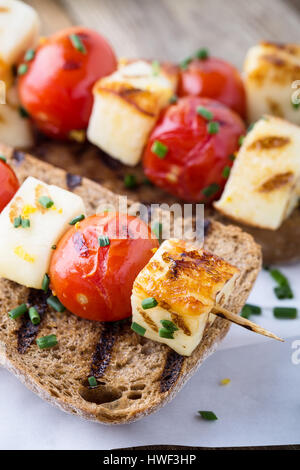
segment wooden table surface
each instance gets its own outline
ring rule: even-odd
[[[241,68],[247,49],[262,39],[283,42],[299,42],[300,8],[300,0],[102,0],[27,0],[29,4],[36,8],[41,17],[43,34],[47,35],[62,28],[75,24],[85,25],[100,32],[109,39],[119,57],[142,57],[163,60],[179,61],[201,47],[208,47],[214,55],[224,58]],[[179,446],[150,446],[143,449],[179,449]],[[300,448],[295,446],[264,447],[263,449],[284,449],[295,450]]]

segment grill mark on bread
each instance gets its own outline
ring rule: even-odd
[[[293,173],[291,172],[287,172],[283,173],[280,173],[275,175],[271,178],[266,181],[260,186],[259,191],[262,192],[270,192],[282,187],[290,183],[293,179]]]
[[[180,374],[181,370],[184,360],[184,356],[179,355],[178,353],[173,350],[170,350],[167,355],[165,364],[160,380],[160,392],[163,393],[168,392],[175,384]]]
[[[144,310],[138,307],[137,308],[137,309],[140,314],[143,318],[146,324],[147,323],[153,331],[158,332],[158,328],[154,321],[151,318]]]
[[[248,146],[248,150],[262,150],[262,149],[266,150],[276,148],[280,148],[285,146],[290,143],[290,139],[287,137],[273,136],[268,136],[257,140],[252,143]]]
[[[113,347],[116,340],[117,336],[120,331],[120,325],[116,323],[105,323],[105,324],[101,332],[99,340],[96,346],[95,351],[92,358],[91,370],[91,374],[97,378],[101,378],[104,374],[106,369],[110,362]]]
[[[41,290],[34,289],[30,289],[27,301],[28,307],[35,307],[37,310],[41,318],[41,323],[37,325],[33,325],[30,319],[28,313],[22,317],[22,322],[21,327],[17,330],[18,343],[17,350],[19,354],[25,354],[31,345],[34,341],[37,335],[44,316],[45,316],[48,307],[46,301],[48,294],[47,294]]]

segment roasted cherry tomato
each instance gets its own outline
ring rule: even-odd
[[[104,213],[89,217],[80,223],[79,227],[73,227],[63,236],[52,256],[50,267],[51,288],[68,310],[77,315],[91,320],[106,321],[117,321],[132,315],[130,299],[135,278],[153,255],[153,248],[158,248],[158,241],[144,222],[137,218],[118,213]]]
[[[8,204],[15,194],[19,187],[19,183],[17,177],[14,172],[12,168],[2,159],[0,159],[0,213],[4,208]]]
[[[143,158],[144,171],[147,177],[155,184],[181,199],[192,202],[209,202],[216,198],[220,195],[228,177],[234,158],[233,154],[238,149],[240,136],[245,134],[245,125],[239,116],[231,110],[220,103],[209,99],[194,97],[186,97],[179,100],[176,104],[169,107],[162,113],[148,141]]]
[[[219,101],[238,113],[244,120],[246,116],[246,96],[243,82],[239,71],[229,63],[217,58],[209,57],[202,60],[198,59],[192,60],[185,68],[181,68],[178,93],[179,96],[183,96],[190,95],[210,98]]]
[[[82,27],[73,27],[64,30],[44,40],[39,46],[36,51],[25,55],[24,62],[19,67],[19,93],[22,105],[30,115],[40,130],[52,137],[61,139],[72,137],[76,138],[76,131],[82,131],[87,127],[93,104],[92,88],[97,79],[114,72],[117,66],[117,62],[114,52],[106,40],[96,32]]]

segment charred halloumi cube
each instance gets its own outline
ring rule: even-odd
[[[0,61],[8,66],[17,63],[27,49],[34,46],[38,38],[39,28],[40,25],[38,15],[34,9],[22,1],[14,0],[0,0]]]
[[[93,90],[94,96],[94,104],[88,127],[87,136],[90,141],[112,156],[127,165],[134,166],[139,162],[149,134],[157,119],[161,109],[167,105],[176,88],[177,82],[177,75],[170,66],[154,65],[145,61],[140,60],[121,65],[117,71],[110,76],[100,79],[95,85]]]
[[[293,95],[296,94],[297,100],[300,96],[296,89],[292,89],[292,83],[300,79],[300,45],[294,44],[280,44],[263,42],[249,49],[244,65],[245,84],[247,96],[248,108],[248,118],[249,122],[253,122],[257,120],[264,114],[269,114],[283,118],[300,125],[300,106],[292,102]]]
[[[48,185],[32,177],[28,177],[17,192],[11,201],[0,214],[0,276],[16,282],[25,286],[41,289],[43,278],[48,269],[53,246],[57,243],[69,226],[69,222],[75,217],[85,213],[84,203],[79,196],[53,185]]]
[[[158,342],[165,343],[181,355],[189,356],[201,341],[205,328],[213,319],[210,313],[215,304],[224,305],[233,289],[239,270],[220,258],[182,240],[173,239],[164,241],[147,265],[139,274],[134,282],[131,300],[133,317],[133,329],[144,336]]]
[[[215,208],[223,214],[239,222],[265,229],[276,230],[291,213],[297,204],[300,193],[300,128],[280,118],[266,116],[257,122],[247,135],[238,153],[223,193],[221,199],[214,204]]]

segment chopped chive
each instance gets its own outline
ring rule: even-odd
[[[75,225],[76,223],[81,221],[85,219],[85,215],[82,214],[72,219],[69,223],[69,225]]]
[[[28,310],[27,305],[24,303],[13,309],[9,312],[9,317],[14,320],[25,314]]]
[[[217,420],[218,419],[214,412],[210,411],[203,411],[201,410],[197,412],[201,415],[201,416],[203,419],[211,421],[213,420]]]
[[[213,135],[218,133],[220,128],[220,127],[219,123],[215,121],[212,121],[207,124],[207,128],[208,134]]]
[[[53,334],[39,338],[36,339],[36,342],[39,348],[42,349],[49,348],[53,347],[58,344],[57,338],[55,334]]]
[[[232,155],[229,155],[229,159],[232,161],[233,161],[237,158],[236,157],[234,154],[230,154]]]
[[[243,144],[245,137],[244,135],[241,135],[238,140],[239,145],[241,146]]]
[[[185,59],[179,64],[182,69],[185,70],[189,67],[188,66],[193,59],[193,58],[194,57],[190,56]]]
[[[38,201],[43,207],[48,209],[52,207],[54,205],[54,201],[50,198],[47,196],[41,196],[38,200]]]
[[[56,250],[57,246],[56,245],[52,245],[51,248],[52,250]]]
[[[173,332],[178,330],[178,328],[173,322],[169,320],[164,319],[160,321],[160,322],[164,328],[165,329]]]
[[[132,189],[136,187],[137,186],[137,182],[136,177],[134,174],[126,174],[124,178],[124,186],[129,189]]]
[[[157,221],[153,223],[151,229],[152,227],[152,232],[154,233],[158,240],[160,245],[162,242],[162,233],[163,227],[161,222],[157,222]]]
[[[151,150],[154,154],[155,153],[159,158],[164,159],[168,151],[168,147],[161,142],[157,140],[152,144]]]
[[[173,94],[169,100],[169,103],[172,104],[173,104],[177,103],[178,99],[178,96],[174,94],[174,96]]]
[[[75,49],[76,49],[80,52],[84,54],[86,54],[86,49],[84,45],[79,36],[75,34],[71,34],[69,37],[71,41],[71,42]]]
[[[22,219],[21,216],[16,217],[14,219],[13,226],[16,228],[20,227],[22,223]]]
[[[225,166],[222,172],[223,177],[226,179],[228,178],[231,170],[231,167],[227,166]]]
[[[6,157],[2,155],[0,155],[0,160],[1,160],[6,163],[7,161]]]
[[[17,70],[18,75],[21,76],[25,74],[28,70],[28,65],[23,63],[24,64],[20,64]]]
[[[297,108],[298,110],[300,106],[300,102],[295,102],[291,100],[292,107],[297,110]]]
[[[28,49],[25,54],[24,59],[27,62],[32,60],[35,56],[35,50],[33,49]]]
[[[135,322],[134,321],[131,325],[131,329],[137,333],[142,336],[144,336],[144,335],[146,331],[146,329],[137,323]]]
[[[44,292],[48,292],[50,281],[50,279],[47,273],[45,273],[42,283],[42,289]]]
[[[202,48],[198,50],[195,55],[198,59],[203,60],[207,59],[209,56],[209,52],[207,48]]]
[[[36,308],[34,307],[30,307],[29,310],[29,316],[31,321],[33,325],[38,325],[40,322],[41,321],[40,316]]]
[[[56,296],[52,295],[51,296],[47,298],[47,304],[55,310],[61,313],[65,311],[65,307]]]
[[[274,292],[277,298],[281,300],[284,299],[290,299],[294,298],[293,292],[292,291],[289,285],[285,285],[281,286],[278,286],[274,288]]]
[[[247,133],[249,133],[253,128],[255,124],[255,123],[256,122],[252,123],[248,126]]]
[[[29,228],[30,226],[30,220],[28,219],[22,219],[21,226],[22,224],[22,228]]]
[[[273,313],[276,318],[281,319],[293,319],[297,318],[297,314],[298,314],[297,308],[289,307],[274,307],[273,309]]]
[[[90,376],[89,378],[88,376],[88,381],[90,386],[93,387],[95,387],[99,384],[98,383],[95,377],[94,376]]]
[[[212,184],[204,188],[203,187],[202,193],[207,197],[209,197],[215,194],[219,191],[220,187],[217,183],[212,183]]]
[[[153,76],[158,76],[160,73],[160,65],[159,61],[155,60],[152,63],[152,72]]]
[[[279,286],[282,286],[289,285],[289,282],[285,275],[280,271],[277,269],[272,269],[269,271],[272,278],[277,282]]]
[[[110,241],[109,237],[105,235],[102,235],[98,237],[98,242],[100,247],[104,247],[110,245]]]
[[[202,106],[198,106],[196,110],[198,114],[202,116],[203,117],[208,120],[212,120],[213,118],[213,113],[209,110],[206,108]]]
[[[22,118],[29,118],[30,116],[28,112],[23,106],[19,106],[19,113]]]
[[[260,315],[261,313],[261,307],[251,304],[245,304],[242,309],[241,314],[242,317],[245,318],[249,318],[251,314],[252,315]]]
[[[150,298],[143,299],[141,305],[143,309],[148,309],[153,308],[158,305],[158,303],[154,297],[148,297]]]
[[[165,338],[168,339],[174,339],[174,331],[169,330],[171,329],[160,328],[159,331],[159,337]]]

